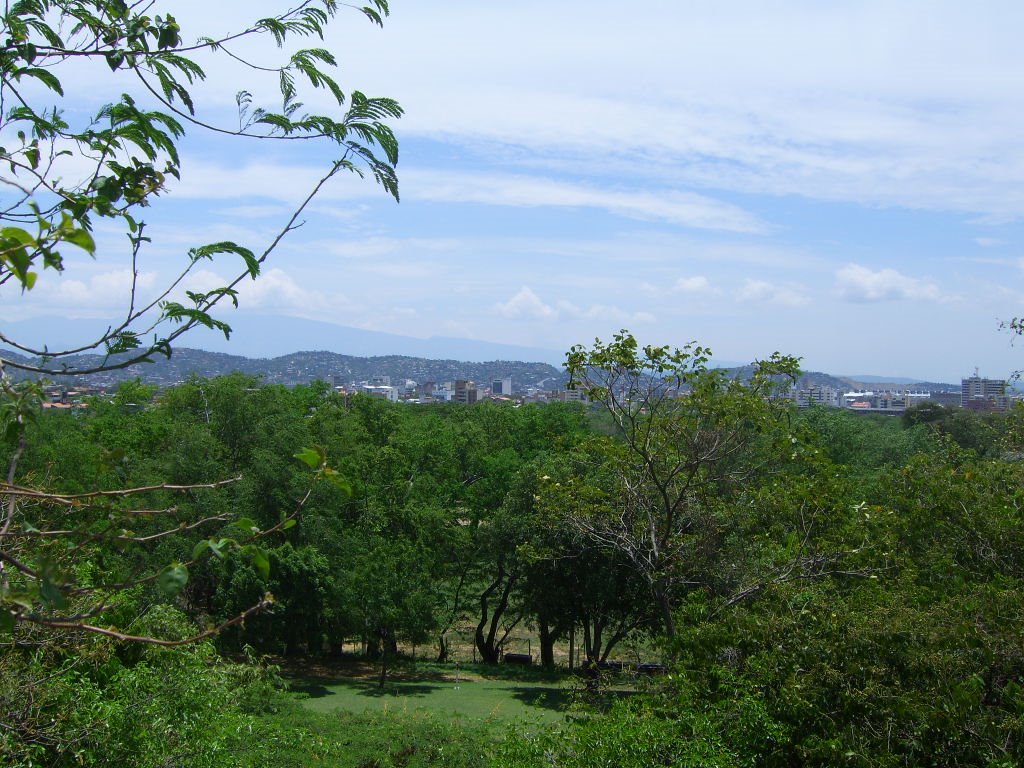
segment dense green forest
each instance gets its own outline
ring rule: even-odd
[[[363,396],[341,397],[324,384],[288,389],[241,375],[195,380],[163,392],[135,383],[79,412],[38,415],[24,445],[6,441],[3,459],[23,448],[13,485],[37,492],[20,500],[19,523],[4,533],[5,590],[20,621],[6,628],[0,659],[0,747],[9,765],[184,765],[327,764],[395,764],[494,765],[1014,765],[1022,753],[1021,555],[1019,413],[996,417],[927,406],[895,419],[824,409],[799,412],[767,395],[780,371],[767,367],[763,381],[733,382],[692,356],[674,359],[658,380],[601,365],[605,353],[651,362],[626,341],[579,353],[596,403],[409,407]],[[412,652],[440,664],[498,661],[508,637],[532,636],[537,663],[564,668],[569,633],[577,636],[579,697],[572,715],[555,729],[502,731],[395,712],[390,718],[304,712],[266,664],[268,656],[292,670],[337,656],[344,642],[386,675]],[[665,661],[669,672],[623,697],[599,662],[629,658],[638,641],[647,661]],[[72,630],[75,622],[172,643],[220,625],[218,634],[175,649]],[[97,490],[148,488],[130,496],[89,496]],[[364,740],[346,749],[353,728]],[[265,604],[238,624],[232,619]]]

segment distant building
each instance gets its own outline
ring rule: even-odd
[[[790,392],[790,399],[794,400],[799,408],[804,409],[815,405],[831,407],[843,407],[843,393],[831,387],[813,386],[807,389],[799,389],[793,388]]]
[[[375,385],[362,385],[361,392],[372,397],[376,397],[387,400],[390,402],[398,402],[398,387]]]
[[[478,390],[474,382],[466,380],[456,380],[454,384],[452,400],[457,403],[464,404],[473,404],[477,402],[479,394]]]
[[[567,389],[558,392],[558,399],[567,402],[587,402],[587,398],[585,393],[583,390],[574,388],[572,389]]]
[[[919,403],[930,399],[930,393],[922,391],[901,390],[891,391],[876,391],[846,392],[841,399],[843,407],[859,412],[901,413]]]
[[[1007,394],[1008,382],[1004,380],[982,378],[976,373],[972,376],[961,380],[961,407],[971,410],[980,411],[1007,411],[1011,402]]]
[[[492,396],[508,396],[512,394],[512,381],[511,377],[504,377],[506,378],[493,380],[491,386],[491,392]]]

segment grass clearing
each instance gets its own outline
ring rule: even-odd
[[[468,667],[457,670],[452,666],[403,664],[394,670],[383,688],[378,687],[375,668],[356,661],[313,670],[289,669],[285,671],[292,690],[307,697],[301,702],[304,707],[321,713],[341,710],[354,713],[399,712],[410,714],[418,712],[503,724],[515,722],[546,724],[561,721],[573,697],[576,681],[529,670],[512,670],[505,668]]]
[[[559,730],[576,709],[573,705],[584,682],[576,676],[549,672],[532,667],[469,665],[447,665],[403,660],[391,670],[384,688],[378,688],[378,668],[361,657],[345,657],[329,661],[276,659],[293,692],[258,718],[252,741],[270,750],[279,768],[297,768],[315,764],[333,768],[480,768],[493,764],[507,744],[528,744],[523,739]],[[602,688],[604,702],[635,693],[636,681],[620,680]],[[264,765],[265,752],[241,754],[239,765],[248,768]]]

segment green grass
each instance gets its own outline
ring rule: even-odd
[[[483,768],[490,765],[498,742],[493,726],[483,722],[453,721],[449,718],[424,712],[406,715],[395,715],[382,712],[360,714],[336,710],[329,713],[312,711],[287,700],[277,711],[257,717],[252,730],[239,734],[239,743],[231,746],[234,763],[241,768],[263,768],[270,765],[280,768],[307,768],[311,766],[334,768]]]
[[[562,720],[572,697],[573,682],[525,670],[473,668],[461,670],[457,681],[453,667],[422,666],[415,668],[406,666],[397,670],[381,690],[376,681],[361,669],[359,674],[325,676],[322,671],[315,677],[298,679],[292,678],[291,689],[307,696],[302,702],[306,708],[319,712],[341,710],[354,713],[375,712],[430,713],[499,723],[524,722],[550,723]]]
[[[240,734],[237,765],[246,768],[272,764],[280,768],[296,768],[317,765],[333,768],[481,768],[507,764],[506,757],[518,750],[535,750],[533,738],[559,730],[582,682],[577,677],[546,673],[536,668],[464,665],[457,673],[453,665],[402,662],[391,673],[383,690],[378,688],[374,668],[355,656],[326,663],[281,660],[285,679],[289,680],[293,694],[277,694],[264,713],[257,717],[252,732]],[[613,685],[602,690],[608,700],[631,694],[636,686]],[[535,763],[520,757],[518,765]]]

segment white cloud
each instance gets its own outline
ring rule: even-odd
[[[301,285],[283,270],[274,268],[262,273],[257,281],[247,281],[239,286],[240,301],[248,308],[264,310],[274,309],[309,317],[317,317],[324,313],[350,304],[346,297],[336,294],[329,296],[324,292]]]
[[[670,188],[640,190],[563,181],[543,176],[492,172],[469,172],[403,167],[401,174],[403,200],[439,203],[464,203],[509,207],[590,208],[634,220],[665,222],[694,228],[749,233],[763,233],[767,227],[753,215],[734,205],[701,194]],[[316,167],[259,162],[237,167],[228,167],[215,163],[195,162],[174,190],[176,197],[195,199],[234,199],[242,197],[259,197],[276,200],[294,206],[312,189],[323,170]],[[319,203],[381,197],[382,191],[371,183],[355,183],[343,177],[334,180],[324,188],[318,198]],[[268,206],[236,206],[230,211],[263,211]]]
[[[1024,166],[1019,129],[1024,103],[1016,84],[1024,73],[1024,57],[1012,32],[1024,23],[1024,10],[1018,3],[994,1],[983,14],[967,4],[925,2],[837,4],[796,2],[693,5],[661,0],[645,7],[645,14],[626,19],[615,3],[566,1],[556,6],[525,0],[513,10],[501,4],[404,7],[393,15],[383,36],[345,42],[356,59],[362,50],[375,64],[367,76],[378,92],[394,94],[408,109],[401,131],[477,148],[496,160],[514,155],[518,161],[574,168],[578,172],[675,180],[669,186],[734,190],[909,207],[1018,216],[1024,214]],[[546,21],[541,29],[534,22],[540,13]]]
[[[709,280],[703,276],[692,276],[690,277],[681,277],[673,284],[673,291],[684,293],[707,293],[712,289]]]
[[[579,306],[567,300],[559,300],[554,307],[545,303],[535,292],[528,287],[524,286],[506,302],[494,305],[494,309],[502,316],[509,319],[524,319],[554,322],[560,319],[611,322],[617,324],[650,324],[656,322],[655,316],[647,311],[630,312],[613,305],[596,303],[585,307]]]
[[[747,279],[736,293],[736,299],[741,302],[750,302],[767,303],[793,307],[802,306],[809,303],[809,297],[798,287],[783,285],[778,285],[767,281],[752,279]]]
[[[403,171],[403,189],[407,198],[434,202],[467,203],[521,207],[567,207],[594,208],[627,218],[650,221],[661,221],[695,228],[752,233],[763,232],[767,227],[755,217],[738,207],[704,195],[668,189],[654,191],[614,188],[561,181],[538,176],[486,173],[465,173],[414,169]]]
[[[33,313],[56,311],[64,312],[73,317],[109,317],[112,312],[127,313],[132,284],[132,272],[127,269],[116,269],[96,273],[86,278],[79,279],[43,273],[35,291],[24,297],[22,303]],[[154,286],[157,275],[152,272],[141,272],[136,280],[137,306],[144,302],[144,294]]]
[[[311,244],[318,249],[331,255],[349,259],[371,259],[398,254],[417,252],[424,252],[430,254],[441,254],[455,250],[464,245],[463,241],[451,238],[402,238],[379,236],[370,237],[324,240]]]
[[[239,309],[243,311],[278,312],[290,316],[318,319],[331,312],[345,309],[351,306],[351,301],[342,294],[305,286],[287,272],[278,267],[263,270],[255,281],[246,278],[237,285]],[[206,292],[227,285],[231,279],[210,270],[199,270],[189,274],[172,296],[173,300],[184,302],[185,291]],[[221,310],[231,307],[231,301],[224,299],[219,305]]]
[[[682,294],[692,297],[717,295],[719,291],[713,287],[710,280],[702,275],[677,278],[673,283],[666,280],[664,284],[656,285],[647,281],[642,282],[638,287],[644,293],[652,297],[661,298],[668,296]]]
[[[943,298],[938,286],[931,281],[909,277],[889,268],[873,271],[863,266],[851,263],[844,266],[836,274],[837,286],[840,297],[847,301],[861,303],[900,300],[916,300],[937,301]]]
[[[656,0],[628,19],[616,3],[568,0],[556,4],[525,0],[513,6],[497,3],[406,4],[396,10],[383,30],[359,28],[361,19],[341,17],[329,26],[325,46],[343,55],[342,85],[396,97],[408,112],[398,126],[402,138],[434,137],[460,145],[459,160],[476,151],[495,164],[512,159],[546,168],[568,161],[588,175],[622,179],[627,168],[637,190],[658,179],[665,190],[734,190],[1011,217],[1024,215],[1024,159],[1018,127],[1024,115],[1024,100],[1017,85],[1024,74],[1024,56],[1014,33],[1024,22],[1024,7],[1009,0],[992,0],[981,13],[970,4],[916,0],[899,3],[780,3],[693,4]],[[283,174],[271,163],[209,175],[189,158],[182,186],[195,196],[229,197],[266,187],[294,202],[315,178],[297,168]],[[198,91],[203,106],[227,106],[240,86],[238,65],[222,56],[203,62],[210,78]],[[71,98],[99,99],[98,88],[119,85],[102,68],[77,62],[64,70]],[[242,14],[224,12],[212,23],[203,4],[186,0],[175,6],[183,19],[194,13],[193,30],[231,29],[270,3],[247,3]],[[652,201],[623,206],[627,216],[653,216],[656,220],[707,219],[700,202],[676,200],[661,208]],[[366,194],[364,185],[353,179],[349,185],[334,179],[328,192],[341,199]],[[304,93],[308,109],[328,108],[328,94]],[[265,80],[248,73],[243,86],[259,94]],[[403,168],[403,191],[412,193],[414,185]]]
[[[627,324],[650,324],[656,322],[655,316],[651,313],[646,311],[630,312],[613,305],[595,304],[585,308],[580,307],[568,301],[563,300],[558,302],[558,309],[560,314],[574,319],[597,320],[604,322],[609,322],[620,325]]]
[[[506,302],[495,304],[495,310],[501,315],[510,319],[516,319],[523,318],[530,319],[549,320],[557,318],[557,311],[543,302],[529,287],[524,286]]]

